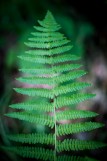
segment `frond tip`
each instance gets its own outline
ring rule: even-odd
[[[57,24],[57,23],[51,12],[48,10],[45,17],[43,21],[38,21],[40,25],[46,28],[51,28],[51,31],[56,31],[60,29],[61,28],[59,24]]]

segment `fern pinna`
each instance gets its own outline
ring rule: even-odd
[[[33,26],[37,30],[32,33],[33,37],[29,38],[29,42],[25,43],[31,49],[27,51],[24,55],[19,57],[25,65],[20,71],[29,75],[22,77],[18,78],[19,81],[30,84],[35,84],[34,88],[14,88],[15,91],[19,93],[24,95],[28,95],[32,99],[24,102],[10,105],[10,107],[16,109],[20,109],[20,111],[8,113],[7,116],[37,124],[48,126],[51,130],[45,133],[18,134],[14,134],[8,135],[9,139],[15,142],[20,142],[21,146],[6,147],[6,149],[24,157],[34,158],[38,160],[61,161],[94,161],[95,159],[90,158],[86,156],[73,156],[68,155],[66,151],[77,151],[90,150],[100,148],[105,146],[105,144],[100,142],[85,140],[81,140],[69,138],[67,140],[67,134],[73,134],[81,132],[87,132],[99,128],[103,126],[103,124],[89,121],[83,122],[79,121],[80,118],[88,118],[97,116],[98,114],[94,112],[82,110],[76,110],[73,106],[86,100],[94,97],[94,94],[87,93],[83,93],[81,90],[92,85],[89,83],[77,81],[76,79],[81,77],[87,73],[81,69],[82,64],[78,63],[74,63],[80,59],[80,57],[72,54],[72,46],[63,34],[59,33],[60,25],[57,24],[53,16],[50,11],[48,11],[43,21],[38,21],[40,26]],[[78,122],[69,122],[66,120],[73,120],[78,119]],[[63,124],[61,124],[62,119],[67,121]],[[46,145],[48,146],[43,146],[42,144]]]

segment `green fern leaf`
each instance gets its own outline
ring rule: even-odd
[[[46,15],[43,21],[42,21],[44,24],[51,25],[54,27],[57,26],[61,26],[58,24],[57,23],[51,12],[48,10]]]
[[[58,126],[57,129],[57,134],[60,135],[73,134],[74,133],[85,132],[86,131],[87,132],[91,130],[99,128],[105,126],[103,124],[94,122],[84,122],[82,123],[67,124],[63,124]]]
[[[56,76],[55,82],[57,83],[61,83],[65,82],[76,79],[86,74],[86,72],[82,70],[80,70],[76,71],[68,72],[67,74],[63,74],[58,76]]]
[[[43,43],[45,42],[40,43],[38,42],[39,43],[35,42],[26,42],[25,45],[27,45],[29,47],[35,48],[39,48],[48,49],[62,46],[69,43],[71,41],[65,40],[58,40],[54,42],[52,42],[48,43],[50,42],[46,43],[47,42]]]
[[[49,98],[53,98],[53,95],[50,89],[44,89],[40,88],[42,89],[38,88],[15,88],[13,89],[19,93],[24,94],[30,96],[39,96]]]
[[[57,37],[50,37],[49,40],[45,37],[40,38],[42,37],[36,37],[35,39],[35,37],[27,39],[30,40],[32,42],[52,42],[64,39],[67,39],[61,35]]]
[[[6,147],[2,148],[2,149],[13,152],[23,157],[28,158],[33,158],[38,159],[49,160],[54,161],[53,152],[53,150],[49,149],[42,148],[28,147],[22,146],[24,147],[20,146],[18,147]]]
[[[73,83],[65,85],[59,86],[61,87],[56,87],[56,89],[54,91],[54,95],[57,96],[63,94],[65,94],[69,92],[72,92],[83,89],[84,88],[91,86],[91,84],[82,82],[75,82],[77,83]]]
[[[52,112],[53,112],[54,108],[54,104],[53,103],[43,102],[45,101],[42,102],[38,101],[40,102],[35,101],[35,102],[26,101],[28,102],[13,104],[8,107],[10,107],[16,109],[23,109],[29,111],[33,111],[33,110],[37,111]]]
[[[40,76],[40,73],[42,78],[44,75],[45,74],[51,74],[51,76],[53,72],[51,68],[45,68],[44,70],[39,68],[34,69],[36,68],[23,68],[18,70],[24,73],[35,74],[36,74]],[[46,77],[46,76],[45,75],[45,77]]]
[[[55,23],[54,22],[54,27],[52,21],[51,23],[47,22],[46,24],[46,19],[43,21],[38,20],[38,22],[42,27],[46,28],[50,31],[55,31],[60,29],[61,28],[59,24]],[[48,20],[49,22],[49,17]],[[54,20],[55,22],[55,19]]]
[[[75,64],[69,65],[71,64],[64,65],[64,64],[60,66],[55,67],[57,66],[52,67],[54,68],[53,69],[49,68],[43,68],[45,69],[37,68],[32,69],[34,68],[30,69],[28,68],[20,69],[18,70],[26,73],[35,74],[40,74],[38,75],[42,74],[44,75],[45,74],[50,74],[51,78],[53,73],[54,76],[55,74],[54,75],[55,71],[57,73],[64,72],[76,69],[80,68],[82,66],[79,64]],[[45,79],[49,79],[49,77],[44,77]],[[47,84],[49,80],[45,82],[47,83],[45,84]],[[75,71],[74,74],[76,74]],[[21,80],[23,79],[18,79]],[[30,78],[29,76],[28,78]],[[39,77],[38,78],[39,80]],[[52,81],[53,83],[53,80]]]
[[[73,156],[61,155],[63,156],[58,156],[58,161],[98,161],[98,160],[91,158],[87,157]]]
[[[69,53],[68,55],[63,54],[65,55],[62,55],[58,56],[53,58],[55,59],[52,59],[52,57],[38,56],[32,56],[28,57],[27,55],[27,57],[23,56],[18,56],[19,58],[26,61],[30,61],[35,63],[50,64],[54,64],[63,62],[68,61],[77,60],[81,58],[74,55],[70,56],[69,57]]]
[[[65,64],[67,65],[63,64],[61,65],[52,67],[54,68],[52,69],[56,72],[60,73],[61,71],[61,73],[64,72],[70,71],[76,69],[80,68],[82,65],[80,64]]]
[[[36,37],[39,38],[37,37],[42,38],[51,38],[49,37],[56,38],[58,36],[59,37],[63,37],[64,35],[64,34],[57,32],[47,32],[49,33],[41,32],[43,33],[39,32],[35,31],[37,32],[31,32],[31,33],[36,39]],[[50,41],[49,39],[48,41]]]
[[[54,28],[47,28],[36,26],[33,27],[38,31],[45,32],[52,32],[57,31],[61,28],[59,26],[58,29]]]
[[[56,47],[58,48],[49,49],[49,51],[51,55],[55,55],[62,54],[72,49],[73,45],[65,45],[67,46]]]
[[[84,140],[70,139],[65,139],[65,140],[61,142],[61,141],[58,142],[57,145],[58,143],[57,150],[59,152],[66,151],[70,151],[70,150],[74,151],[85,150],[89,150],[101,148],[106,146],[107,145],[101,142],[91,141],[87,140],[89,141]]]
[[[53,118],[47,115],[42,115],[44,116],[37,114],[36,114],[29,112],[11,112],[13,113],[4,114],[7,116],[13,118],[15,118],[26,121],[33,123],[45,125],[50,126],[48,127],[52,128],[54,127],[54,123]]]
[[[85,118],[94,117],[98,116],[98,114],[94,112],[83,110],[76,110],[72,109],[74,110],[69,109],[69,110],[60,111],[56,113],[56,117],[57,121],[64,120],[76,119],[81,118]]]
[[[80,93],[82,94],[74,94],[70,97],[64,96],[59,96],[56,101],[56,108],[61,108],[61,107],[75,104],[82,102],[86,100],[94,97],[96,95],[94,94],[86,94]]]
[[[42,133],[44,134],[38,133],[34,133],[30,134],[17,134],[11,135],[13,134],[6,136],[11,140],[17,142],[25,143],[34,144],[38,143],[45,144],[49,145],[50,144],[54,145],[54,135],[50,134],[48,134]]]
[[[31,77],[30,76],[28,77],[23,77],[17,78],[18,81],[26,83],[35,84],[42,84],[55,85],[55,83],[54,83],[52,78],[46,77],[42,78],[44,77],[39,77],[35,76]],[[51,74],[52,74],[52,73],[51,72]]]
[[[68,65],[63,64],[59,66],[54,66],[53,69],[49,68],[44,68],[44,70],[40,68],[32,69],[34,74],[34,71],[37,75],[38,73],[41,74],[39,73],[44,74],[51,74],[52,76],[52,72],[54,75],[54,72],[59,73],[60,73],[64,72],[69,71],[80,68],[82,65],[78,64],[66,64]],[[28,68],[27,70],[29,70]],[[30,71],[31,73],[31,70]]]
[[[66,94],[68,92],[72,92],[76,91],[80,89],[82,89],[91,85],[87,83],[82,83],[83,82],[79,83],[76,83],[63,86],[61,86],[57,88],[54,90],[53,88],[51,89],[35,88],[15,88],[13,89],[19,93],[24,94],[31,96],[37,96],[35,95],[48,98],[54,98],[54,96],[57,96],[62,94]],[[78,95],[73,95],[73,97],[71,98],[70,99],[67,97],[68,100],[70,100],[71,103],[71,99],[72,99],[72,102],[74,102],[74,100],[76,97],[77,96],[78,98],[77,102],[79,99],[80,101],[80,102],[84,100],[92,97],[94,95],[83,94],[79,96],[82,97],[82,100],[78,97]],[[60,96],[59,99],[57,101],[57,105],[61,103],[60,100]],[[63,100],[61,99],[62,101],[65,100],[67,99],[63,97]],[[69,102],[68,103],[69,105]]]

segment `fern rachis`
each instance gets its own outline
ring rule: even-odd
[[[22,77],[17,79],[18,81],[26,83],[36,84],[42,84],[49,85],[48,88],[37,87],[33,88],[14,88],[15,91],[21,94],[27,95],[33,99],[21,103],[17,103],[9,106],[12,108],[17,109],[23,110],[19,112],[14,112],[6,114],[7,116],[30,122],[31,123],[40,124],[45,125],[52,129],[54,129],[54,133],[50,132],[49,134],[45,133],[19,134],[14,134],[8,135],[9,139],[15,142],[20,142],[22,146],[12,147],[7,147],[6,149],[22,156],[25,157],[33,158],[52,161],[76,161],[95,160],[87,157],[67,156],[66,155],[60,156],[60,152],[67,151],[75,151],[100,148],[105,146],[106,144],[87,140],[67,139],[61,140],[57,137],[65,136],[69,134],[77,133],[82,132],[87,132],[99,128],[103,126],[103,124],[94,122],[81,122],[61,124],[60,121],[63,120],[72,120],[82,118],[87,118],[96,117],[98,114],[94,112],[82,110],[76,110],[71,106],[89,99],[93,98],[94,94],[86,93],[82,93],[81,90],[85,88],[90,86],[90,83],[76,81],[76,79],[86,74],[84,70],[80,69],[82,65],[74,62],[80,59],[80,57],[71,54],[72,52],[72,46],[63,34],[59,33],[60,26],[56,22],[50,11],[48,11],[44,20],[39,22],[40,26],[33,27],[37,30],[32,33],[33,38],[29,38],[29,42],[25,43],[28,47],[31,47],[31,49],[25,53],[25,55],[19,57],[25,64],[25,66],[20,71],[31,74],[28,76]],[[40,143],[41,144],[53,145],[52,149],[46,149],[42,147],[24,146],[23,143],[34,144]],[[27,62],[32,62],[32,66],[31,63],[26,68],[26,62]],[[41,102],[39,99],[35,99],[36,96],[41,97]],[[65,110],[61,110],[66,106],[67,107]],[[39,114],[37,113],[39,110]],[[36,65],[39,64],[39,66]],[[51,113],[51,115],[48,114]]]

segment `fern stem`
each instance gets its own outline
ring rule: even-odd
[[[55,143],[54,156],[54,161],[56,161],[56,153],[57,143],[56,145],[57,141],[56,134],[57,134],[56,129],[57,131],[56,124],[56,117],[55,104],[55,98],[54,101],[54,116],[55,128]]]
[[[56,161],[58,159],[56,158],[56,148],[57,148],[57,137],[56,137],[56,134],[57,134],[57,127],[56,127],[56,108],[55,107],[56,107],[56,96],[55,95],[53,100],[53,104],[54,104],[54,124],[55,124],[54,128],[55,128],[55,133],[54,133],[55,134],[55,149],[54,149],[54,161]],[[54,79],[53,80],[54,81]],[[54,82],[53,83],[54,83]],[[54,90],[54,89],[53,89]],[[54,92],[54,91],[53,92]]]
[[[54,133],[55,137],[55,141],[54,152],[54,161],[57,161],[56,153],[57,145],[57,134],[56,136],[57,132],[56,119],[57,121],[56,114],[56,96],[54,95],[53,101],[54,109],[54,113],[53,111],[54,117],[54,126],[55,132]],[[53,64],[52,63],[51,67],[54,72],[54,68]],[[55,84],[55,81],[53,76],[53,84]],[[53,89],[53,95],[54,93],[54,87]],[[52,56],[51,57],[52,59]],[[55,74],[56,73],[54,73],[54,74]]]

